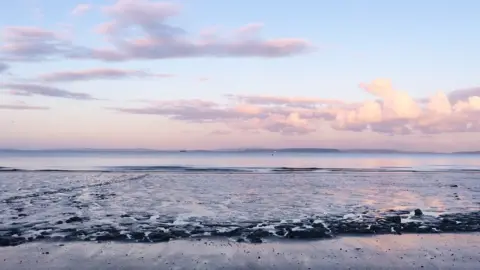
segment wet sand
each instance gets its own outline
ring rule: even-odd
[[[382,235],[370,237],[342,237],[329,240],[311,241],[274,241],[260,244],[238,243],[222,240],[209,239],[195,240],[181,240],[154,244],[136,243],[56,242],[40,242],[0,248],[0,263],[2,269],[350,269],[476,269],[480,263],[480,233],[463,233],[461,234],[432,234]]]

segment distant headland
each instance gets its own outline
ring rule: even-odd
[[[243,148],[221,149],[205,150],[197,149],[187,150],[189,149],[168,150],[164,150],[141,148],[109,149],[105,148],[80,148],[58,149],[8,149],[0,149],[0,153],[133,153],[131,154],[140,153],[340,153],[363,154],[449,154],[472,155],[480,154],[480,151],[439,152],[411,151],[406,151],[387,149],[346,149],[324,148]]]

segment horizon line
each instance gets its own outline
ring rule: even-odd
[[[102,152],[115,151],[136,152],[134,151],[142,152],[237,152],[274,151],[294,152],[297,151],[323,152],[328,153],[346,153],[351,152],[376,153],[389,153],[393,154],[397,153],[416,154],[471,154],[477,153],[480,154],[480,150],[466,151],[441,152],[429,151],[408,151],[391,149],[359,148],[358,149],[352,148],[345,149],[339,148],[306,147],[263,148],[252,147],[250,148],[232,148],[224,149],[226,148],[214,149],[173,149],[169,150],[165,149],[141,148],[87,148],[39,148],[31,149],[9,148],[0,148],[0,152],[31,152],[54,151],[62,152],[77,151],[82,152],[95,151]]]

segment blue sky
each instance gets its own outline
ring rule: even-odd
[[[203,54],[157,59],[132,56],[126,61],[107,61],[95,57],[76,59],[61,57],[51,60],[12,59],[9,51],[0,51],[0,61],[9,66],[8,70],[1,73],[2,90],[0,104],[16,104],[20,102],[46,107],[50,110],[0,110],[0,127],[8,131],[0,136],[0,147],[71,147],[84,146],[137,147],[136,139],[143,141],[142,146],[154,148],[181,147],[187,143],[189,147],[239,145],[263,144],[274,141],[275,146],[289,146],[293,145],[353,147],[358,146],[337,141],[338,133],[344,132],[345,140],[362,132],[371,147],[388,147],[393,140],[411,147],[418,147],[419,138],[432,135],[446,150],[453,131],[466,137],[465,147],[472,147],[474,132],[443,128],[444,124],[436,123],[436,128],[421,126],[412,134],[398,134],[398,130],[376,131],[369,125],[387,121],[385,116],[374,123],[362,120],[367,130],[356,131],[357,122],[348,127],[343,123],[332,129],[328,122],[339,118],[338,113],[327,119],[307,119],[287,120],[269,119],[267,123],[256,121],[247,128],[225,125],[225,121],[212,121],[211,117],[194,123],[177,118],[173,119],[171,114],[123,114],[108,108],[143,107],[134,100],[162,101],[198,99],[216,102],[225,108],[225,94],[255,96],[298,97],[332,99],[354,104],[385,97],[373,96],[358,85],[382,78],[390,79],[393,89],[406,91],[412,99],[427,98],[441,90],[447,96],[451,91],[479,87],[480,38],[478,33],[480,3],[476,1],[250,1],[186,0],[169,2],[178,5],[179,13],[165,19],[165,23],[185,30],[189,38],[211,29],[217,29],[222,37],[231,37],[239,27],[252,23],[260,23],[264,26],[258,34],[260,40],[295,38],[309,43],[309,50],[276,57],[260,57],[256,55],[229,55],[225,57],[213,57]],[[99,25],[113,19],[104,9],[119,3],[115,1],[78,1],[20,0],[10,2],[0,11],[1,27],[5,31],[12,26],[34,27],[68,36],[74,45],[92,48],[111,46],[105,35],[94,32]],[[99,79],[56,82],[47,85],[72,92],[85,93],[103,100],[83,101],[41,95],[25,96],[11,95],[11,85],[26,81],[39,85],[34,79],[46,74],[67,71],[84,71],[94,69],[142,70],[152,73],[173,74],[171,78],[145,78]],[[121,125],[127,120],[135,122],[143,133],[157,134],[162,142],[150,138],[146,141],[136,132],[133,140],[121,140],[112,144],[94,133],[109,133],[101,129],[104,123],[115,123],[116,131],[120,133],[130,128]],[[34,125],[35,121],[54,123],[49,134]],[[189,137],[182,133],[191,130],[204,135],[195,138],[203,143],[197,146]],[[89,9],[75,16],[71,12],[79,5],[88,5]],[[52,134],[66,134],[58,144],[48,138]],[[468,127],[477,124],[466,121],[474,116],[455,116],[456,121],[461,118]],[[167,142],[172,134],[186,138],[172,144]],[[288,104],[290,110],[284,118],[296,113],[294,104]],[[73,125],[68,117],[75,117],[85,120]],[[413,126],[412,117],[406,120],[398,125]],[[141,24],[141,17],[130,24],[135,28]],[[252,118],[264,120],[270,112]],[[12,42],[4,37],[1,41],[4,46]],[[227,136],[214,135],[210,132],[231,134]],[[167,134],[164,127],[175,127]],[[243,133],[248,131],[249,138],[246,142]],[[142,1],[148,5],[157,1]],[[435,146],[421,144],[427,149]],[[241,121],[251,121],[242,116]],[[302,131],[290,133],[301,127]],[[82,133],[90,129],[88,136]],[[384,143],[376,145],[380,138]]]

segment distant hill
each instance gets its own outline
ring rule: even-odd
[[[248,149],[240,149],[236,151],[239,152],[276,152],[305,153],[335,153],[340,152],[342,151],[338,149],[322,148],[278,148],[280,149],[272,148],[252,148]]]
[[[271,153],[275,152],[280,153],[341,153],[364,154],[449,154],[472,155],[480,155],[480,151],[467,151],[447,153],[431,152],[424,152],[406,151],[387,149],[346,149],[324,148],[250,148],[228,149],[204,150],[160,150],[141,148],[119,149],[84,148],[72,148],[70,149],[0,149],[0,153],[16,153],[14,152],[23,153],[100,153],[129,153],[133,154],[138,153],[176,153],[180,152],[197,153]]]
[[[342,150],[342,152],[353,153],[406,153],[403,151],[387,149],[345,149],[347,150]]]
[[[134,152],[158,151],[159,150],[143,149],[139,148],[129,149],[110,149],[90,148],[73,148],[69,149],[0,149],[0,151],[5,152],[127,152],[125,151]]]
[[[453,154],[460,154],[471,155],[475,155],[480,154],[480,151],[465,151],[461,152],[453,152]]]
[[[341,150],[341,152],[352,153],[361,153],[370,154],[368,153],[375,154],[440,154],[439,152],[435,152],[417,151],[405,151],[389,149],[351,149],[347,150]]]
[[[408,154],[436,154],[433,152],[426,152],[404,151],[388,149],[345,149],[323,148],[277,148],[279,149],[273,148],[247,148],[245,149],[223,149],[217,151],[238,152],[275,152],[308,153],[357,153],[362,154],[360,153],[371,154],[399,154],[403,153]]]

